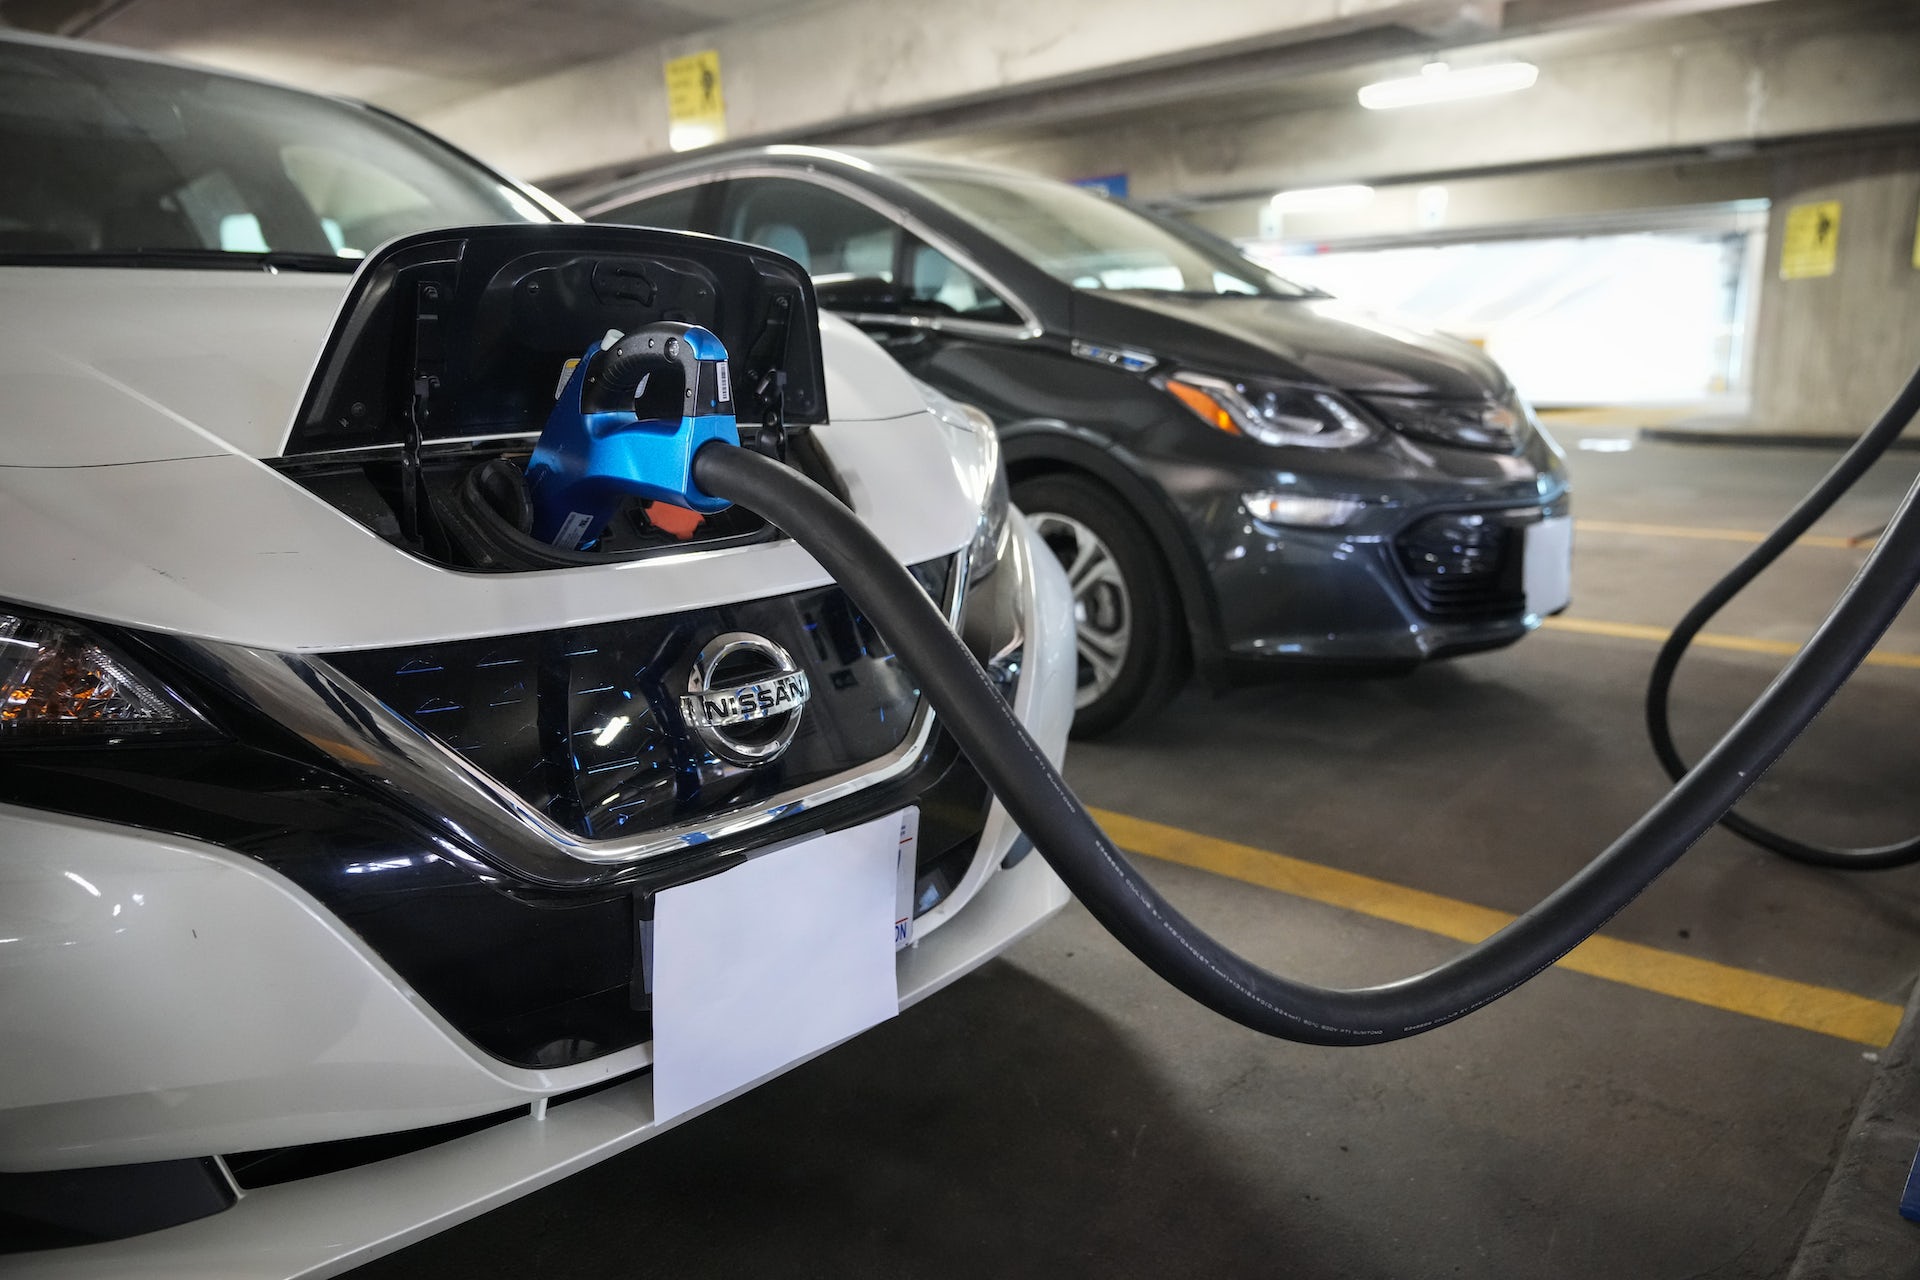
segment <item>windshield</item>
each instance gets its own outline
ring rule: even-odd
[[[553,221],[531,199],[452,151],[372,110],[217,74],[32,44],[0,43],[0,262],[165,265],[186,262],[249,266],[272,262],[348,270],[371,250],[397,235],[454,225]]]
[[[1316,292],[1284,281],[1203,232],[1147,213],[1121,202],[1059,182],[1011,176],[978,177],[929,171],[914,174],[912,181],[1054,277],[1079,289],[1142,290],[1208,295],[1231,294],[1289,297],[1313,296]]]

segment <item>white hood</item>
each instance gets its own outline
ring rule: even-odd
[[[279,456],[351,277],[313,273],[33,267],[0,269],[0,466],[69,467],[239,454],[255,458]],[[903,417],[924,408],[906,377],[836,377],[848,363],[870,368],[854,349],[870,345],[845,323],[823,315],[821,328],[828,376],[828,403],[837,422]]]
[[[308,651],[382,646],[642,616],[797,590],[829,580],[816,563],[791,542],[539,573],[481,574],[444,569],[410,556],[257,460],[278,456],[347,286],[347,276],[88,268],[0,268],[0,546],[0,600],[76,616],[281,650]],[[979,513],[958,479],[948,437],[902,369],[852,325],[822,316],[821,332],[832,424],[814,429],[847,483],[856,508],[905,563],[953,553],[971,538]]]
[[[0,464],[15,466],[96,466],[237,452],[256,458],[277,455],[345,292],[348,277],[286,273],[35,267],[0,269]]]

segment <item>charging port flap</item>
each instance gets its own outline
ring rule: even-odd
[[[546,421],[561,370],[609,330],[630,333],[661,321],[700,326],[716,335],[727,351],[739,416],[751,423],[776,409],[790,432],[827,419],[816,301],[809,276],[796,262],[765,250],[704,236],[626,227],[556,224],[465,228],[397,239],[370,256],[357,273],[297,416],[284,456],[404,445],[415,420],[416,309],[422,297],[433,298],[437,375],[422,429],[423,443],[537,435]]]

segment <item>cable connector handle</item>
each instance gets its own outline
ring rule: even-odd
[[[610,332],[595,355],[582,362],[587,368],[582,397],[583,412],[630,412],[639,420],[655,420],[735,412],[727,351],[716,336],[700,326],[677,322],[659,322],[622,336]],[[656,381],[654,374],[674,374]]]
[[[716,336],[697,325],[661,321],[623,336],[614,330],[588,350],[566,379],[528,464],[527,481],[534,508],[533,536],[561,549],[591,549],[622,504],[634,499],[661,501],[709,515],[731,504],[702,491],[692,480],[691,459],[700,446],[714,440],[738,444],[727,350]]]

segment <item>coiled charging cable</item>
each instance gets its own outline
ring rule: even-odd
[[[1920,412],[1920,368],[1916,370],[1879,419],[1862,435],[1774,530],[1698,600],[1674,628],[1657,655],[1649,678],[1645,700],[1646,725],[1654,752],[1671,780],[1679,781],[1691,768],[1678,751],[1671,728],[1671,691],[1676,670],[1695,637],[1724,606],[1748,586],[1856,484]],[[1897,843],[1867,847],[1830,846],[1787,836],[1731,809],[1719,821],[1727,829],[1768,850],[1809,865],[1848,870],[1882,870],[1920,862],[1920,836]]]

